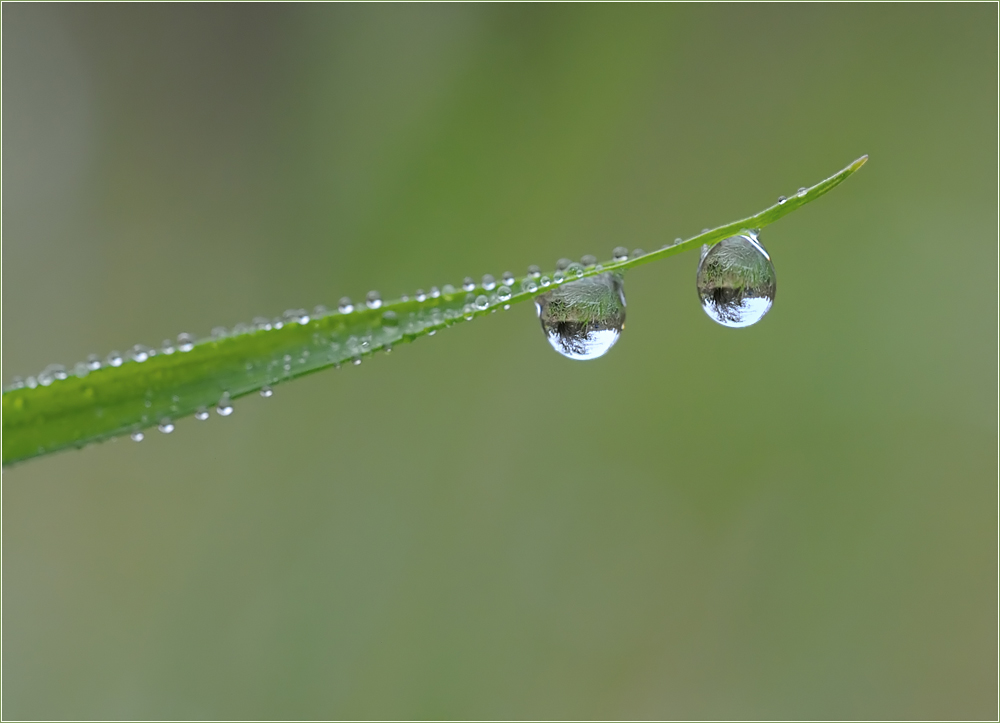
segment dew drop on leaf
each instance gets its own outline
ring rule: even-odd
[[[776,292],[776,275],[771,259],[757,238],[751,232],[719,241],[701,258],[697,273],[697,290],[705,313],[717,323],[732,328],[746,327],[758,322],[771,308]]]
[[[491,274],[487,274],[482,277],[481,284],[482,288],[488,291],[493,290],[496,286],[496,280]]]
[[[470,277],[466,277],[463,279],[462,286],[463,290],[470,292],[476,287],[474,280]]]
[[[187,333],[180,333],[177,338],[179,352],[189,352],[193,349],[194,343],[194,337]]]
[[[508,287],[512,287],[515,282],[515,278],[512,272],[507,271],[502,274],[502,284]]]
[[[620,246],[613,249],[612,256],[614,261],[624,261],[628,259],[628,249],[624,247]]]
[[[265,386],[261,388],[260,392],[260,396],[264,398],[270,398],[273,394],[273,389],[269,386]]]
[[[366,306],[371,309],[377,309],[381,307],[383,302],[378,291],[372,290],[366,296]]]
[[[158,424],[158,429],[161,433],[168,434],[172,433],[174,431],[175,427],[170,419],[165,418]]]
[[[206,421],[209,417],[209,412],[203,407],[197,410],[194,414],[195,419],[199,421]]]
[[[216,408],[217,413],[221,416],[228,416],[233,413],[234,409],[228,393],[225,393],[220,399]]]
[[[135,431],[130,434],[130,438],[135,442],[139,442],[143,441],[144,437],[143,432],[139,431]]]
[[[535,298],[536,307],[543,331],[552,347],[565,357],[576,360],[590,360],[604,355],[617,341],[624,327],[626,304],[623,279],[619,274],[609,272],[567,283]]]

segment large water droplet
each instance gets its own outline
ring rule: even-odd
[[[482,278],[481,282],[482,288],[488,291],[493,290],[496,286],[496,281],[494,277],[489,274],[485,274]]]
[[[502,275],[502,284],[508,287],[512,287],[516,280],[512,272],[506,270]]]
[[[505,285],[498,288],[497,295],[499,300],[505,302],[511,298],[512,294],[510,288]]]
[[[187,333],[182,333],[177,336],[178,348],[180,352],[190,352],[194,346],[194,337]]]
[[[479,295],[474,302],[475,307],[480,310],[486,310],[489,306],[489,299],[484,295]]]
[[[158,425],[158,429],[161,433],[168,434],[172,433],[174,431],[175,427],[171,420],[165,417]]]
[[[619,274],[610,272],[570,282],[537,297],[535,301],[543,331],[552,347],[562,355],[574,360],[590,360],[604,355],[617,341],[624,326],[626,305],[623,280]]]
[[[597,258],[595,256],[587,254],[589,255],[584,255],[581,259],[581,263],[586,267],[596,266],[597,262]]]
[[[383,302],[378,291],[372,290],[366,296],[366,306],[371,309],[377,309],[381,307]]]
[[[700,261],[697,274],[697,288],[704,311],[717,323],[733,328],[746,327],[758,322],[770,309],[776,293],[776,277],[774,267],[765,249],[755,237],[749,233],[728,238],[716,243]]]
[[[470,292],[475,289],[476,285],[474,281],[471,277],[466,277],[463,279],[462,286],[463,290]]]
[[[560,258],[556,263],[556,270],[564,270],[568,268],[572,262],[569,258]]]
[[[228,416],[233,413],[234,409],[228,393],[225,393],[219,400],[216,410],[220,416]]]
[[[355,308],[351,299],[345,296],[340,299],[338,306],[338,311],[343,314],[349,314],[353,312]]]
[[[536,265],[530,265],[527,270],[529,276],[534,278],[538,278],[541,273],[540,268]]]

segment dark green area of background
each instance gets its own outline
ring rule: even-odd
[[[3,378],[173,336],[380,290],[387,296],[591,252],[607,258],[613,245],[650,247],[754,212],[868,153],[869,165],[836,191],[764,232],[779,277],[775,308],[755,329],[731,331],[711,323],[697,306],[694,253],[635,270],[628,278],[628,329],[614,351],[596,363],[571,363],[548,348],[529,305],[444,332],[354,368],[316,375],[240,403],[231,419],[181,420],[175,432],[44,458],[3,472],[3,713],[6,718],[997,718],[997,5],[3,5]]]

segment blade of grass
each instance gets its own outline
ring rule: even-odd
[[[48,377],[5,389],[2,396],[3,466],[70,447],[79,447],[157,425],[164,420],[174,420],[217,405],[222,398],[235,399],[273,385],[329,367],[359,362],[379,350],[390,351],[393,345],[410,342],[464,320],[469,320],[530,299],[563,283],[609,271],[620,272],[717,241],[747,229],[762,228],[823,195],[859,169],[867,159],[865,155],[833,176],[755,215],[712,229],[680,242],[627,260],[603,262],[541,289],[532,277],[516,278],[508,290],[478,286],[470,292],[448,286],[422,300],[406,297],[383,304],[372,304],[347,313],[328,313],[312,318],[302,311],[280,320],[236,328],[229,336],[198,341],[189,351],[160,352],[141,362],[133,360],[91,371],[78,364],[79,372],[62,378]]]

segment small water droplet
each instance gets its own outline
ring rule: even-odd
[[[489,299],[484,295],[479,295],[474,302],[475,306],[478,310],[486,310],[489,306]]]
[[[440,290],[436,286],[432,286],[430,290],[430,294],[431,298],[439,298],[441,294]]]
[[[463,279],[462,286],[463,290],[470,292],[475,289],[476,285],[474,281],[471,277],[466,277]]]
[[[623,261],[628,259],[628,248],[621,246],[614,248],[612,254],[613,260],[617,262],[619,261]]]
[[[635,249],[631,252],[630,257],[634,259],[642,256],[646,254],[645,253],[642,249],[636,248],[638,249]]]
[[[779,205],[782,205],[787,202],[787,197],[786,197],[782,195],[780,196],[779,196],[777,201]]]
[[[223,326],[219,326],[212,328],[210,333],[211,337],[217,341],[223,339],[227,336],[228,330]]]
[[[676,245],[682,243],[683,239],[680,237],[678,237],[674,239],[674,245]]]
[[[382,315],[382,322],[384,326],[390,327],[394,327],[398,326],[399,322],[398,316],[396,312],[391,310],[386,310]]]
[[[74,367],[74,375],[79,378],[84,378],[89,375],[90,371],[89,367],[86,362],[76,362],[76,364]]]
[[[23,388],[25,385],[23,378],[19,376],[15,376],[11,381],[7,388],[7,389],[12,391],[14,390]]]
[[[143,432],[137,430],[131,433],[130,436],[131,439],[136,442],[140,442],[144,440],[144,436]]]
[[[497,292],[498,299],[503,302],[507,301],[511,298],[512,294],[510,288],[506,285],[502,285],[504,286],[500,286]]]
[[[194,346],[194,337],[187,333],[182,333],[177,336],[178,348],[180,352],[190,352]]]
[[[466,320],[473,320],[475,313],[475,307],[471,304],[465,304],[463,308],[463,315]]]
[[[751,235],[741,235],[724,239],[713,246],[700,260],[697,275],[697,288],[703,309],[710,318],[722,325],[733,328],[745,327],[757,323],[771,308],[776,292],[776,277],[773,265],[764,247]]]
[[[807,192],[807,188],[803,187],[802,187],[798,189],[797,196],[801,197],[805,196]]]
[[[362,362],[362,360],[360,356],[355,356],[357,357],[352,358],[352,364],[356,366],[360,365]]]
[[[707,233],[711,230],[710,229],[706,227],[707,228],[703,228],[700,233],[703,234]]]
[[[200,407],[194,414],[195,419],[199,421],[204,421],[210,418],[209,412],[204,407]]]
[[[129,353],[130,358],[134,361],[140,363],[145,362],[149,357],[149,350],[142,345],[138,344],[133,346]]]
[[[261,397],[266,398],[270,398],[273,394],[273,389],[269,386],[263,386],[259,392]]]
[[[482,288],[488,291],[493,290],[496,286],[496,281],[494,277],[490,274],[486,274],[482,277],[481,284]]]
[[[366,293],[366,306],[370,309],[377,309],[381,307],[383,303],[382,299],[378,291],[373,290]]]
[[[415,298],[417,302],[422,302],[426,301],[427,297],[426,293],[422,289],[418,289],[415,294]]]
[[[165,417],[158,425],[158,429],[161,433],[168,434],[172,433],[174,431],[175,427],[171,420]]]
[[[343,314],[349,314],[353,312],[355,308],[351,299],[345,296],[340,299],[338,305],[338,311]]]
[[[553,281],[558,284],[562,283],[565,279],[565,275],[560,271],[556,271],[553,275]]]
[[[599,275],[573,281],[537,297],[535,301],[542,328],[551,346],[562,355],[574,360],[590,360],[602,356],[617,342],[625,322],[625,297],[622,277],[615,273],[604,273]]]
[[[509,304],[504,304],[503,307],[504,310],[509,310],[511,307],[511,305]]]
[[[563,270],[567,269],[572,262],[569,258],[560,258],[556,263],[556,270]]]
[[[535,293],[538,289],[538,285],[533,278],[530,277],[523,280],[521,286],[523,291],[530,293]]]
[[[508,287],[512,287],[514,284],[516,279],[512,272],[506,270],[502,275],[501,279],[503,284]]]
[[[115,367],[119,367],[123,364],[123,359],[119,351],[111,351],[106,359],[106,363],[110,366]]]
[[[253,332],[254,331],[253,327],[247,324],[243,323],[237,323],[233,328],[231,332],[231,336],[236,336],[245,335]]]
[[[597,257],[587,254],[589,255],[584,255],[581,259],[581,263],[586,267],[590,267],[596,265],[597,261]]]
[[[585,270],[582,264],[576,262],[572,262],[566,269],[567,277],[573,278],[571,277],[579,278],[583,276],[585,272]]]
[[[266,317],[256,316],[252,321],[254,328],[259,331],[268,331],[272,329],[271,323]]]
[[[89,371],[96,371],[100,369],[102,365],[100,358],[95,354],[91,354],[87,357],[86,361]]]
[[[234,409],[228,393],[224,393],[217,405],[216,410],[218,415],[225,417],[230,415],[233,413]]]
[[[37,379],[33,376],[29,376],[25,381],[25,386],[32,389],[36,388],[38,385]]]
[[[536,265],[530,265],[527,270],[528,275],[533,278],[537,278],[541,275],[540,268]]]
[[[546,287],[551,285],[551,280],[548,275],[544,275],[539,278],[539,282],[542,287]]]
[[[442,288],[442,294],[447,297],[453,296],[457,292],[454,286],[450,284],[445,284]]]
[[[37,377],[38,383],[44,386],[49,386],[55,381],[66,379],[68,375],[64,366],[59,364],[50,364],[43,371],[39,373]]]
[[[328,309],[323,305],[315,305],[313,312],[313,318],[318,318],[328,315]]]
[[[147,398],[144,402],[144,406],[149,409],[152,405],[152,400]]]

